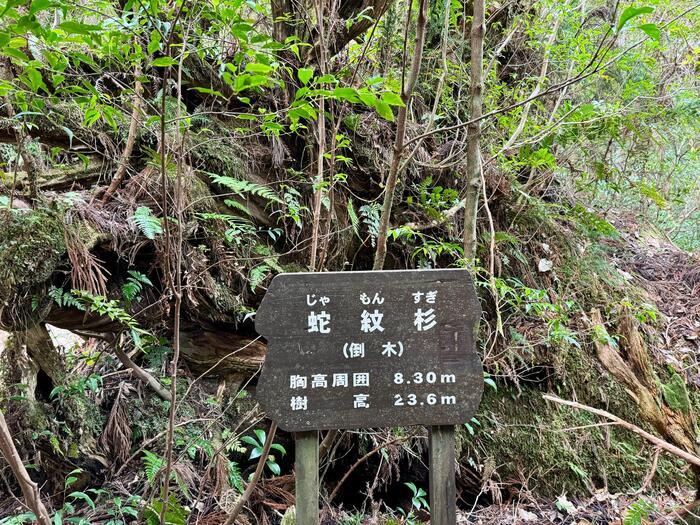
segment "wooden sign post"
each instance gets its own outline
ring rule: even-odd
[[[424,425],[429,427],[431,523],[435,525],[454,525],[456,518],[454,425],[469,421],[477,409],[483,390],[483,370],[475,349],[474,336],[481,312],[469,273],[464,269],[354,272],[299,273],[281,274],[274,278],[256,316],[256,330],[268,339],[268,352],[257,389],[257,397],[264,410],[282,428],[296,433],[296,504],[298,525],[317,525],[318,518],[318,430]]]

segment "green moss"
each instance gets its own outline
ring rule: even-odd
[[[12,287],[29,287],[34,284],[42,283],[48,280],[66,252],[62,221],[47,211],[11,211],[3,209],[0,212],[0,289],[7,290]]]
[[[690,413],[690,401],[684,380],[681,376],[674,372],[671,376],[670,380],[666,383],[661,384],[661,388],[664,400],[669,407],[673,410],[688,414]]]
[[[471,438],[465,433],[461,438],[471,446],[465,447],[478,463],[495,465],[499,479],[510,484],[521,482],[542,497],[556,497],[564,492],[574,496],[587,497],[592,489],[607,487],[610,492],[621,492],[638,489],[648,471],[651,449],[640,437],[614,426],[600,426],[600,419],[591,414],[546,402],[542,397],[544,390],[524,384],[522,389],[500,386],[497,392],[488,387],[477,418],[480,423],[476,437]],[[647,427],[638,419],[636,406],[624,389],[605,373],[601,373],[593,358],[584,351],[573,348],[559,355],[552,379],[557,395],[607,410],[642,427]],[[659,487],[691,482],[682,472],[682,465],[672,458],[661,456],[654,483]]]
[[[220,123],[213,121],[208,123],[208,126],[190,135],[188,148],[191,152],[195,166],[206,166],[206,170],[218,174],[240,179],[246,178],[248,154],[241,146],[239,141],[230,135],[230,131]]]
[[[212,212],[216,210],[216,203],[209,188],[206,183],[195,174],[189,175],[185,177],[184,186],[186,193],[187,208],[193,212]],[[169,191],[173,192],[177,181],[177,174],[176,170],[171,170],[167,172]],[[157,180],[160,184],[160,179]]]
[[[219,281],[215,279],[214,286],[215,291],[212,297],[215,303],[217,311],[229,314],[233,313],[234,315],[243,305],[240,295],[235,294],[232,289]]]

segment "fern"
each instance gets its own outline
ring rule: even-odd
[[[122,286],[122,295],[127,303],[129,303],[134,300],[143,289],[143,285],[154,286],[147,276],[137,271],[130,270],[128,272],[129,276],[126,281]]]
[[[196,216],[204,220],[216,220],[224,222],[229,227],[224,233],[227,242],[239,245],[244,238],[256,234],[257,230],[252,222],[245,218],[235,216],[226,214],[214,213],[201,213]],[[230,202],[227,200],[227,204]]]
[[[143,337],[152,338],[152,334],[140,327],[138,323],[118,301],[102,296],[92,294],[86,291],[74,289],[69,292],[64,291],[63,289],[52,286],[48,292],[48,296],[61,307],[72,307],[81,311],[94,312],[102,316],[107,316],[113,321],[117,321],[130,331],[131,336],[137,347],[142,347],[144,343]],[[130,276],[121,289],[127,304],[142,290],[144,284],[153,285],[147,276],[135,271],[129,271]]]
[[[249,181],[237,179],[230,177],[211,173],[207,173],[215,183],[225,187],[237,196],[244,198],[250,196],[254,196],[262,198],[270,202],[282,203],[282,201],[275,191],[267,186],[254,183]]]
[[[625,516],[623,520],[623,525],[643,525],[650,515],[656,508],[654,504],[642,498],[640,500],[630,505],[626,512]]]
[[[375,202],[360,207],[360,212],[363,222],[367,226],[371,239],[372,246],[375,246],[375,242],[378,235],[379,229],[381,205]]]
[[[109,299],[103,296],[96,296],[85,291],[79,290],[72,290],[71,293],[81,305],[82,309],[88,309],[101,315],[105,315],[113,321],[119,322],[133,331],[136,330],[143,332],[139,327],[137,321],[120,305],[118,301]]]
[[[302,215],[309,211],[307,207],[302,206],[301,202],[302,195],[294,188],[289,186],[283,185],[281,187],[284,191],[283,195],[286,209],[284,216],[292,219],[297,227],[301,229],[302,227]]]
[[[245,489],[242,476],[238,464],[234,461],[229,461],[228,470],[228,477],[229,485],[234,488],[240,493],[243,493]]]
[[[232,199],[225,199],[224,201],[225,205],[232,209],[240,212],[250,216],[251,214],[250,210],[246,206],[239,202]]]
[[[152,211],[147,206],[141,206],[136,209],[132,218],[134,222],[145,237],[151,240],[155,239],[155,236],[163,233],[162,220],[152,214]]]
[[[61,307],[72,307],[84,311],[86,307],[76,298],[72,292],[67,292],[60,288],[52,286],[51,287],[48,292],[48,296]]]
[[[355,210],[354,205],[352,199],[348,199],[347,208],[348,214],[352,228],[355,234],[359,236],[359,219]]]
[[[150,484],[153,484],[156,478],[165,465],[165,459],[149,451],[145,450],[143,458],[143,462],[147,479]]]
[[[248,276],[249,282],[250,287],[252,291],[255,291],[257,287],[262,284],[269,274],[271,267],[267,264],[263,263],[251,269]]]

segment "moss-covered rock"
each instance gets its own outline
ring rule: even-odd
[[[4,291],[8,287],[34,284],[46,281],[59,263],[66,250],[61,220],[49,212],[40,210],[34,211],[22,211],[1,209],[0,214],[0,285]]]
[[[32,307],[33,296],[37,287],[45,284],[59,265],[66,252],[66,247],[62,220],[50,211],[38,209],[33,211],[0,209],[0,298],[0,325],[11,329],[20,327],[32,319],[35,308]]]

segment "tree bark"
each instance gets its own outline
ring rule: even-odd
[[[640,417],[656,429],[666,439],[691,455],[698,456],[697,436],[692,411],[675,410],[665,403],[659,388],[660,383],[653,370],[653,365],[645,344],[636,326],[636,321],[628,314],[622,318],[620,326],[626,357],[599,335],[594,338],[594,344],[598,358],[608,372],[618,381],[622,383],[638,407]],[[591,323],[594,334],[607,334],[601,313],[596,309],[591,312]],[[700,465],[694,463],[692,468],[694,473],[697,493],[700,494]]]
[[[389,173],[386,182],[384,197],[377,238],[377,243],[374,261],[373,270],[379,270],[383,269],[386,257],[387,247],[387,238],[393,202],[401,161],[405,146],[405,136],[408,108],[421,68],[423,49],[427,24],[427,10],[428,4],[427,0],[421,0],[416,25],[416,35],[409,79],[403,83],[401,95],[403,106],[399,108],[397,119],[397,127]],[[406,22],[407,28],[410,22],[410,3],[409,5],[409,16]]]
[[[476,254],[477,236],[476,230],[479,196],[481,185],[480,162],[480,119],[482,115],[483,95],[483,45],[485,29],[484,12],[484,0],[474,0],[471,34],[470,119],[472,123],[468,126],[467,147],[467,162],[466,168],[467,182],[465,202],[465,214],[463,239],[464,257],[468,260],[474,258]]]
[[[36,483],[32,481],[12,440],[11,433],[8,427],[2,411],[0,411],[0,449],[17,480],[21,488],[26,504],[34,514],[39,525],[50,525],[51,521],[47,510],[41,499],[39,489]]]
[[[102,203],[106,203],[118,188],[124,179],[135,145],[141,119],[143,88],[140,78],[142,74],[140,64],[137,63],[134,69],[134,92],[132,100],[132,112],[129,130],[127,140],[119,162],[118,168],[108,188],[102,198]]]

